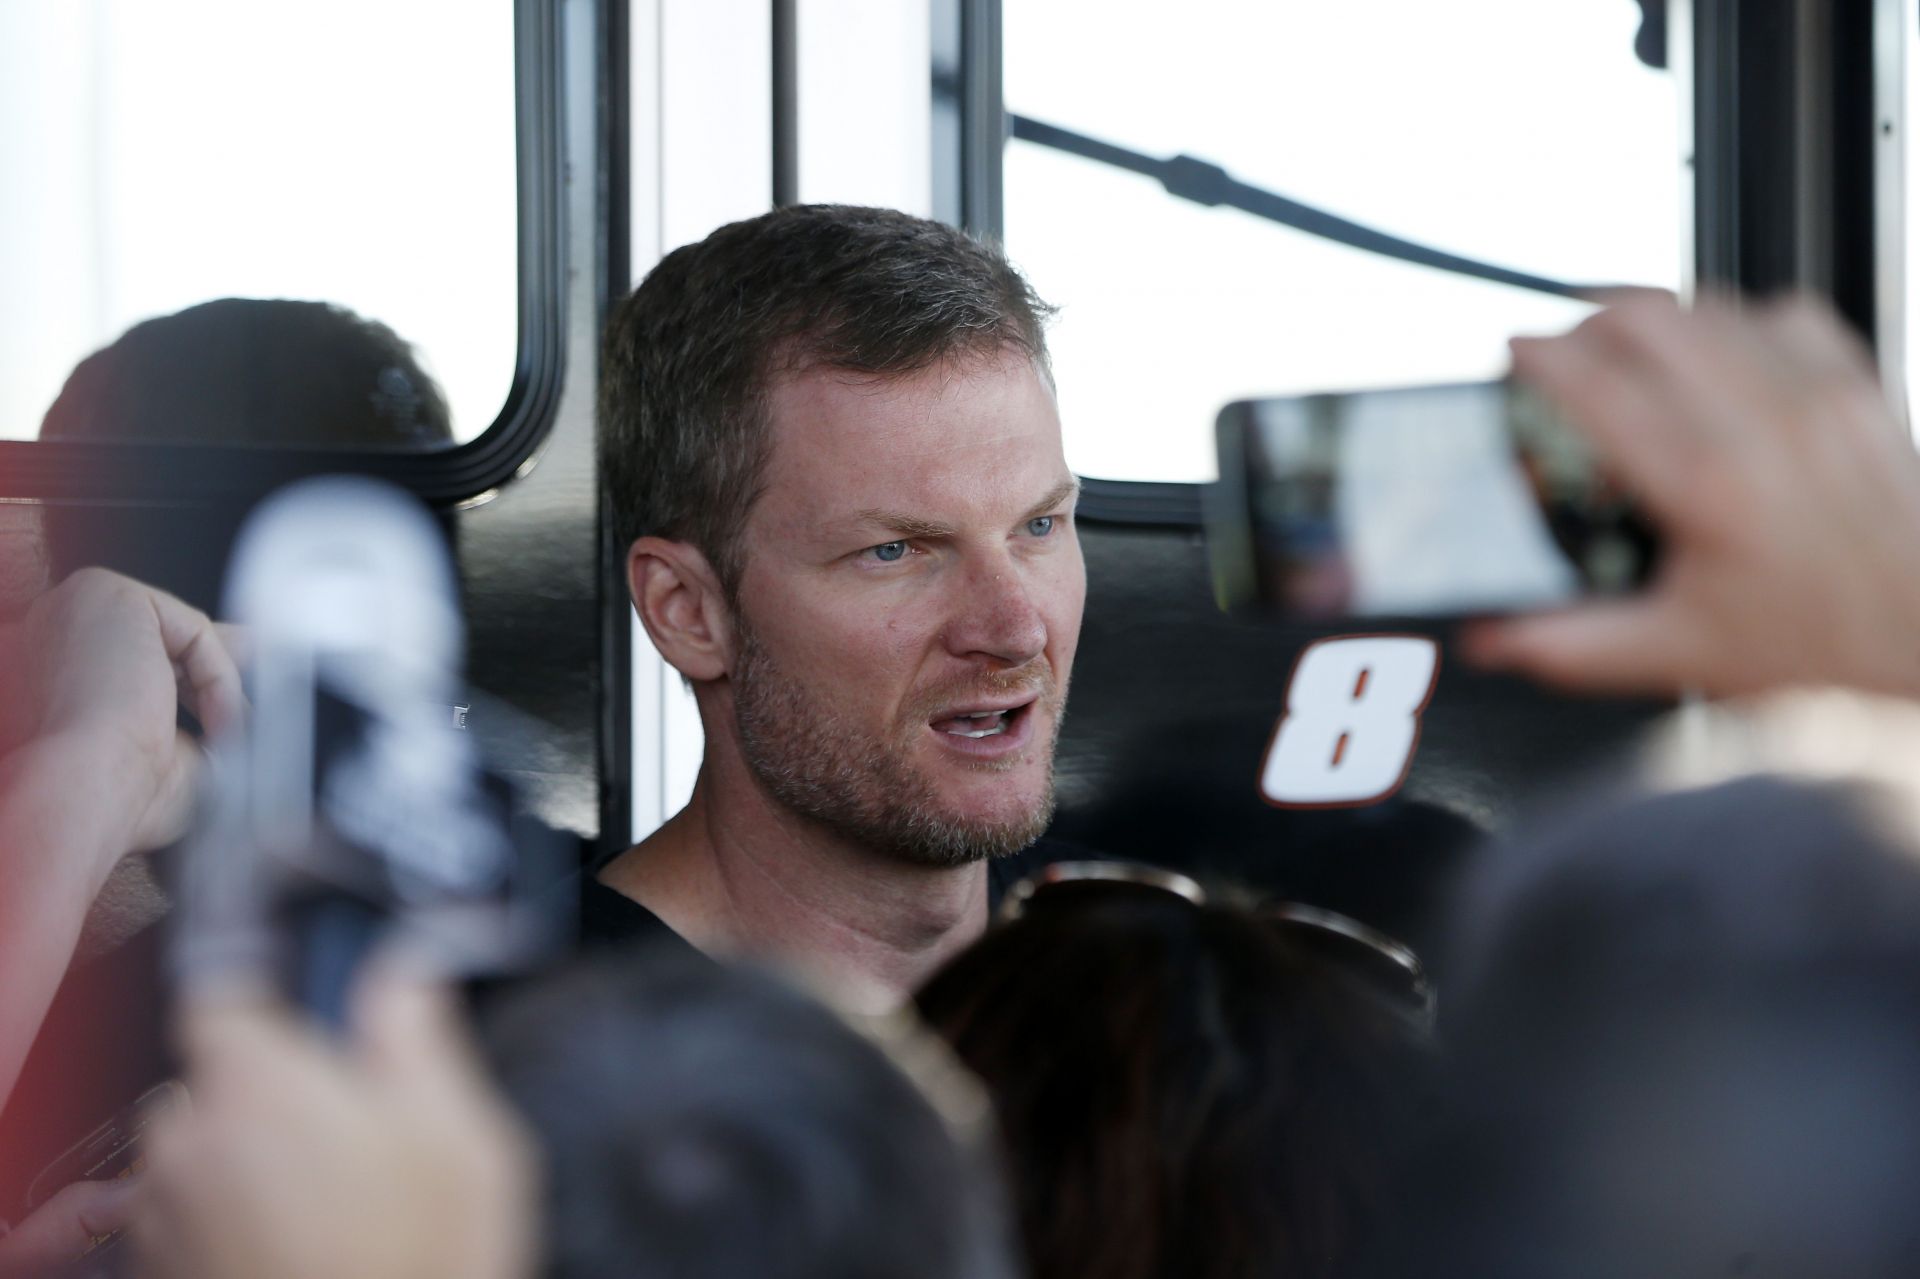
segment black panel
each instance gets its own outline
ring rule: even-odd
[[[1431,951],[1434,933],[1426,911],[1472,835],[1508,820],[1519,805],[1563,777],[1595,764],[1631,737],[1659,707],[1649,704],[1566,700],[1514,679],[1483,675],[1444,658],[1411,773],[1399,796],[1372,807],[1304,812],[1271,808],[1258,796],[1257,778],[1296,656],[1308,642],[1335,634],[1398,631],[1446,637],[1447,628],[1427,622],[1277,627],[1225,616],[1212,603],[1203,542],[1195,529],[1115,527],[1094,523],[1081,528],[1089,575],[1089,600],[1060,751],[1057,835],[1106,853],[1219,873],[1364,918]]]
[[[1695,0],[1694,95],[1698,279],[1763,294],[1799,287],[1826,294],[1869,340],[1877,333],[1875,235],[1874,0]]]
[[[625,272],[625,227],[606,223],[610,211],[624,198],[599,179],[623,117],[594,81],[613,70],[607,35],[625,16],[569,8],[563,53],[570,76],[566,106],[567,169],[574,177],[565,189],[568,240],[606,253],[603,261],[579,252],[566,297],[565,376],[551,430],[532,464],[488,502],[455,513],[469,633],[469,675],[478,692],[498,704],[477,703],[467,723],[494,762],[521,784],[538,816],[592,838],[602,826],[601,747],[610,726],[603,714],[603,622],[607,607],[595,435],[599,334],[607,298],[626,289],[604,273],[616,258]]]

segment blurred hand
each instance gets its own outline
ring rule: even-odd
[[[82,569],[40,597],[5,637],[5,679],[0,714],[0,755],[32,741],[58,751],[87,770],[74,778],[74,791],[92,805],[111,805],[126,818],[127,842],[114,856],[168,843],[184,830],[199,758],[197,745],[177,728],[177,707],[184,706],[212,734],[238,720],[243,700],[237,667],[210,619],[172,596],[103,569]]]
[[[188,1112],[155,1123],[144,1194],[131,1232],[141,1276],[168,1279],[521,1279],[533,1273],[535,1195],[532,1146],[484,1078],[445,991],[386,971],[364,981],[355,1006],[354,1044],[340,1048],[286,1009],[263,1002],[196,1000],[185,1009],[183,1033],[193,1105]]]
[[[1462,656],[1580,691],[1665,695],[1691,690],[1718,696],[1793,684],[1834,683],[1920,697],[1920,466],[1906,430],[1890,411],[1865,350],[1824,305],[1803,298],[1736,309],[1708,300],[1689,312],[1654,294],[1611,305],[1565,336],[1513,342],[1513,375],[1539,389],[1591,438],[1605,468],[1630,491],[1664,536],[1664,559],[1645,594],[1542,615],[1479,623],[1463,634]]]
[[[77,1182],[60,1189],[24,1221],[0,1238],[0,1279],[39,1279],[78,1259],[89,1250],[93,1239],[119,1230],[128,1223],[142,1183],[132,1178],[118,1181]]]

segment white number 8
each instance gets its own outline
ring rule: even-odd
[[[1281,807],[1355,806],[1380,801],[1397,791],[1408,773],[1420,731],[1420,719],[1438,679],[1438,644],[1425,636],[1373,635],[1326,639],[1311,644],[1301,653],[1289,685],[1286,706],[1263,765],[1260,790],[1268,802]]]

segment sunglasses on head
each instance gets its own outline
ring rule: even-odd
[[[1253,914],[1285,930],[1290,940],[1362,977],[1370,987],[1382,992],[1424,1029],[1431,1029],[1436,1012],[1436,994],[1422,962],[1411,948],[1376,929],[1339,912],[1292,901],[1254,902],[1248,906]],[[1012,885],[1001,902],[997,918],[1006,922],[1025,916],[1041,898],[1053,902],[1123,899],[1144,893],[1170,895],[1202,907],[1210,901],[1201,883],[1184,874],[1145,864],[1113,861],[1069,861],[1050,864]]]

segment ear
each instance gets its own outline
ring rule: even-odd
[[[732,657],[731,617],[719,579],[704,554],[690,543],[655,537],[642,537],[629,547],[627,570],[630,595],[645,630],[665,660],[691,681],[708,681],[727,675]]]

